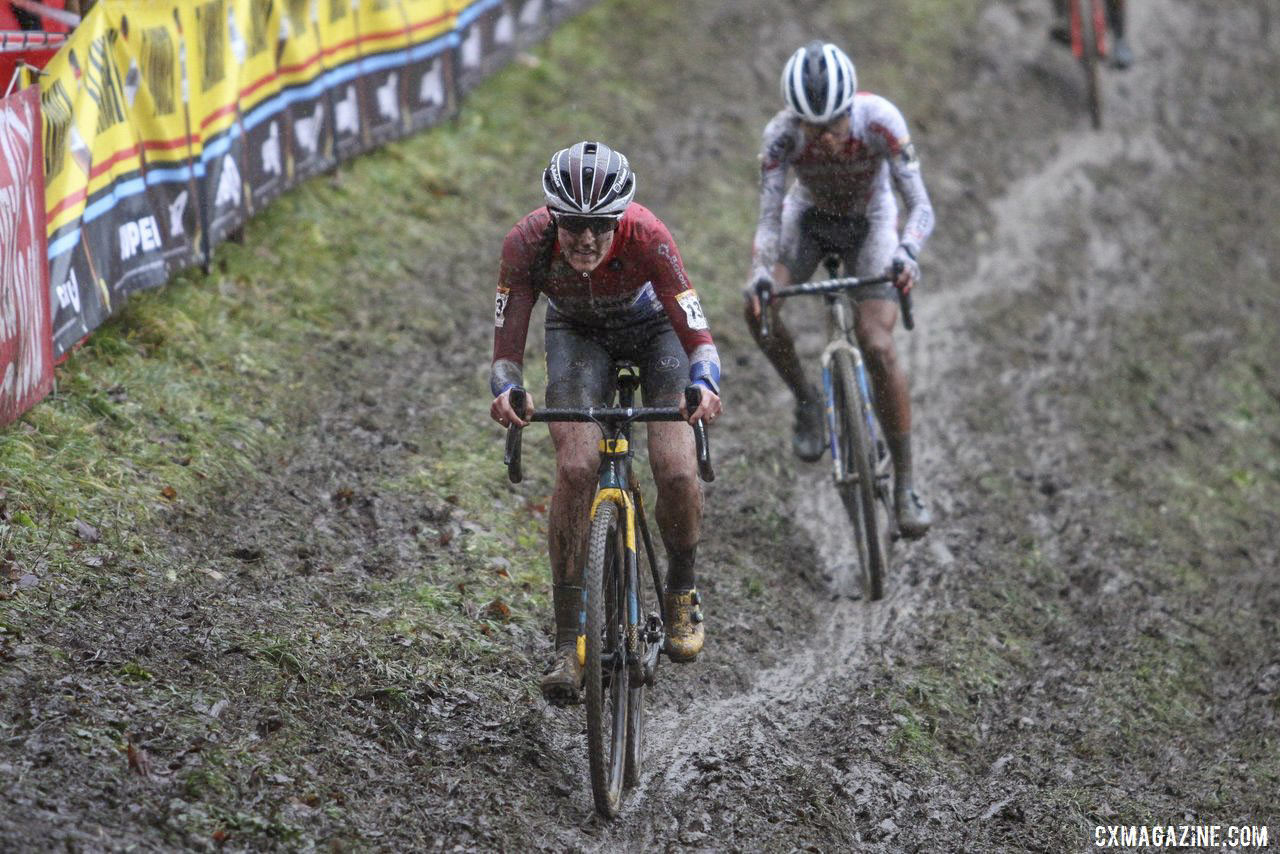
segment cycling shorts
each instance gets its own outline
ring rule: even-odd
[[[797,204],[790,195],[784,201],[780,247],[780,259],[790,273],[793,283],[807,282],[814,273],[820,261],[830,253],[841,257],[847,275],[866,277],[883,275],[889,268],[898,244],[898,236],[892,222],[873,222],[862,216],[847,216],[824,213],[812,207]],[[899,300],[899,293],[892,283],[855,288],[850,295],[857,301],[872,299]]]
[[[599,329],[571,322],[549,305],[546,312],[545,339],[547,374],[546,406],[551,408],[605,406],[613,402],[616,389],[616,374],[612,369],[615,359],[633,362],[640,370],[642,398],[645,406],[672,406],[681,404],[684,389],[689,383],[689,365],[687,356],[667,316],[663,313],[619,329]]]

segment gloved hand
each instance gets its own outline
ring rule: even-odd
[[[889,272],[898,271],[894,284],[903,295],[908,294],[920,278],[920,268],[911,252],[906,245],[900,245],[894,253],[892,265]]]
[[[743,296],[750,314],[754,318],[759,318],[761,311],[759,292],[762,285],[771,290],[775,287],[772,277],[766,272],[758,269],[750,282],[743,290]]]

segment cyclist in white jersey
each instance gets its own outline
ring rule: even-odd
[[[801,367],[791,335],[777,313],[780,301],[772,302],[771,335],[762,340],[756,283],[766,279],[776,288],[808,280],[825,254],[841,254],[847,271],[858,276],[882,276],[900,261],[902,270],[893,284],[854,290],[858,306],[855,332],[875,386],[876,406],[894,462],[896,514],[903,536],[922,537],[931,524],[931,515],[912,482],[910,386],[892,340],[899,313],[899,293],[908,293],[919,278],[917,259],[934,225],[933,212],[904,118],[894,105],[878,95],[857,91],[855,68],[845,53],[832,44],[815,41],[796,51],[785,66],[781,82],[786,108],[774,116],[764,130],[761,157],[760,213],[753,248],[753,268],[745,295],[747,323],[755,339],[796,398],[795,453],[807,462],[820,458],[826,447],[822,398]],[[899,232],[899,209],[895,189],[906,205],[906,218]],[[787,172],[794,171],[797,180],[787,189]]]

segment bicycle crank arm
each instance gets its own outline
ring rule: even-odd
[[[646,628],[644,633],[646,642],[644,658],[642,662],[642,684],[647,685],[654,684],[659,657],[663,649],[665,636],[662,621],[657,614],[649,613]]]

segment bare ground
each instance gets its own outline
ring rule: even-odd
[[[1278,169],[1277,41],[1264,4],[1155,1],[1131,5],[1136,68],[1106,74],[1106,129],[1087,129],[1075,66],[1043,37],[1047,3],[990,2],[926,77],[905,77],[902,94],[939,214],[913,333],[899,336],[912,379],[924,476],[940,522],[925,541],[898,549],[884,602],[851,599],[842,521],[823,468],[785,457],[789,403],[725,297],[712,321],[726,359],[728,413],[715,437],[720,478],[707,491],[707,539],[700,558],[710,620],[707,651],[696,665],[665,668],[651,700],[648,765],[621,818],[606,824],[592,814],[580,711],[549,711],[531,691],[550,622],[501,622],[479,642],[402,618],[396,599],[421,595],[424,583],[475,585],[509,570],[487,550],[467,546],[493,532],[446,485],[418,496],[386,485],[447,447],[421,425],[449,406],[468,407],[485,430],[479,371],[487,345],[488,277],[463,253],[426,262],[432,286],[355,297],[371,334],[333,341],[305,370],[325,380],[257,476],[147,534],[144,553],[106,555],[111,572],[47,589],[0,648],[0,703],[8,725],[0,746],[0,847],[11,850],[225,848],[656,850],[1064,851],[1091,848],[1095,824],[1272,824],[1280,786],[1277,556],[1280,436],[1275,362]],[[668,92],[669,117],[626,142],[672,168],[643,176],[647,205],[679,206],[677,234],[695,228],[698,209],[681,195],[743,174],[716,170],[717,157],[749,147],[775,96],[773,74],[789,46],[832,23],[821,3],[802,3],[781,22],[772,3],[728,1],[696,5],[702,50],[657,58],[633,47],[650,85]],[[436,305],[449,281],[478,295],[424,350],[393,334],[399,319]],[[863,87],[878,88],[868,69],[900,60],[891,44],[864,48]],[[502,211],[467,236],[493,245],[516,213]],[[888,26],[891,10],[858,12],[863,34]],[[735,273],[707,285],[733,294]],[[501,478],[495,431],[490,478]],[[204,568],[176,585],[167,572]]]

